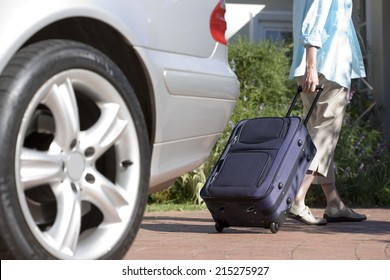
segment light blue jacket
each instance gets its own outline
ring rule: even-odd
[[[305,71],[306,61],[305,45],[310,45],[318,48],[317,55],[317,71],[325,76],[326,79],[337,83],[346,88],[350,88],[351,83],[351,79],[365,77],[365,73],[364,64],[361,51],[352,20],[352,0],[294,0],[293,5],[293,21],[294,45],[293,60],[290,73],[290,79],[304,75]]]

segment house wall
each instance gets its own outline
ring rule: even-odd
[[[293,0],[227,0],[226,3],[247,4],[253,4],[257,5],[259,4],[264,5],[266,6],[265,11],[269,10],[274,11],[274,10],[285,11],[291,11],[292,9],[292,4]]]
[[[245,37],[252,41],[258,41],[263,40],[270,36],[277,36],[277,32],[287,32],[292,33],[292,0],[241,0],[227,0],[228,30],[228,38],[231,42],[238,36]],[[239,8],[238,4],[242,4]],[[242,24],[244,20],[246,24]]]

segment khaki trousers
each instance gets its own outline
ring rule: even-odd
[[[307,126],[308,130],[317,149],[316,155],[310,165],[308,170],[315,172],[316,177],[313,183],[316,184],[320,184],[335,183],[335,174],[333,156],[339,137],[343,122],[345,110],[348,104],[349,89],[343,87],[336,83],[326,80],[324,76],[319,75],[320,83],[324,85],[324,89],[316,106],[310,118]],[[305,116],[306,115],[316,95],[312,93],[302,93],[301,96],[303,103]]]

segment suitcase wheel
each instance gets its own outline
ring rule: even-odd
[[[218,222],[215,223],[215,228],[217,231],[218,232],[222,232],[224,228],[224,225],[222,223]]]
[[[278,232],[279,228],[279,224],[278,224],[274,222],[272,222],[271,224],[270,222],[270,226],[269,224],[271,232],[275,234],[276,233]]]

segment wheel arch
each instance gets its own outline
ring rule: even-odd
[[[41,41],[51,39],[63,39],[77,41],[91,46],[99,50],[111,59],[121,70],[127,78],[134,90],[140,103],[147,126],[150,143],[151,148],[154,141],[155,133],[155,106],[152,85],[146,67],[130,43],[124,36],[111,26],[101,21],[95,19],[83,17],[75,17],[60,20],[53,23],[36,32],[30,39],[25,42],[24,46]]]

